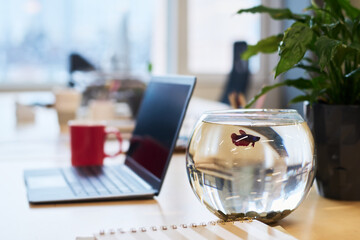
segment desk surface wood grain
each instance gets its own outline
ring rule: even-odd
[[[69,162],[24,160],[20,161],[0,161],[0,186],[1,196],[0,201],[1,223],[1,239],[73,239],[77,236],[88,236],[102,229],[127,228],[145,226],[178,224],[185,223],[196,223],[212,220],[216,218],[202,206],[193,193],[190,187],[186,175],[184,154],[178,154],[173,157],[161,194],[157,197],[149,200],[121,201],[63,204],[29,205],[26,198],[26,191],[23,180],[23,169],[67,166]],[[320,197],[313,188],[306,200],[302,203],[298,209],[276,224],[282,227],[290,234],[299,239],[358,239],[360,232],[359,224],[360,220],[360,202],[350,202],[330,200]]]
[[[103,229],[126,228],[145,226],[178,224],[185,223],[196,223],[216,219],[196,198],[191,189],[186,175],[184,154],[174,154],[161,192],[159,196],[149,200],[121,201],[65,204],[30,205],[27,200],[22,170],[32,168],[46,168],[70,166],[70,159],[68,137],[61,135],[53,122],[57,117],[51,109],[37,109],[36,121],[33,126],[19,126],[14,123],[14,104],[0,95],[0,104],[3,114],[0,127],[0,193],[0,239],[41,239],[73,239],[77,236],[88,236]],[[335,201],[320,197],[314,187],[305,201],[290,215],[276,224],[281,227],[290,234],[299,239],[309,240],[326,239],[360,239],[360,202]],[[105,164],[113,164],[120,163],[124,160],[120,157],[114,161],[106,160]],[[51,126],[49,131],[46,126]]]

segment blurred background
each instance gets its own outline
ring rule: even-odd
[[[254,44],[261,38],[281,28],[259,15],[245,14],[240,16],[235,14],[237,10],[261,4],[260,0],[251,1],[239,0],[194,0],[190,1],[168,0],[126,0],[122,1],[108,0],[101,1],[95,0],[19,0],[9,1],[1,0],[0,17],[0,91],[26,91],[51,90],[55,86],[66,86],[71,78],[87,78],[76,72],[70,58],[75,54],[83,59],[95,69],[107,74],[116,73],[147,81],[150,65],[153,74],[189,74],[198,76],[198,84],[195,95],[206,98],[219,99],[233,63],[233,44],[237,41],[244,41],[249,44]],[[265,59],[256,56],[250,62],[251,81],[254,89],[271,79],[271,68]],[[280,0],[275,6],[281,6]]]
[[[83,91],[92,82],[99,78],[99,73],[95,77],[88,72],[101,73],[102,78],[123,79],[134,79],[147,83],[150,74],[185,74],[198,76],[198,82],[195,92],[195,96],[213,100],[220,100],[234,65],[234,43],[240,41],[253,45],[261,38],[275,34],[288,27],[291,22],[272,21],[266,15],[250,14],[236,15],[237,10],[263,4],[272,7],[287,7],[296,12],[301,12],[311,1],[218,0],[102,0],[14,0],[10,1],[0,0],[0,91],[48,91],[57,86],[66,86],[79,87]],[[245,96],[248,101],[264,84],[273,83],[273,69],[277,61],[277,55],[259,55],[251,59],[247,66],[249,73]],[[300,106],[287,106],[287,100],[297,93],[290,89],[280,89],[268,95],[264,107],[294,107],[302,111]],[[301,72],[294,72],[289,75],[301,75]]]
[[[117,127],[123,133],[124,139],[130,137],[135,124],[137,111],[142,95],[151,75],[178,74],[197,76],[197,84],[179,136],[178,148],[183,151],[186,146],[188,137],[195,123],[203,111],[229,108],[231,103],[228,97],[233,90],[241,94],[242,104],[252,98],[264,85],[274,83],[274,74],[273,69],[278,59],[277,54],[267,55],[261,54],[245,62],[238,57],[248,44],[255,44],[258,40],[278,33],[290,26],[291,22],[272,21],[268,16],[259,14],[235,14],[239,9],[252,7],[261,4],[275,8],[287,7],[298,14],[310,4],[310,0],[299,1],[231,0],[86,0],[0,0],[0,159],[18,159],[26,156],[30,158],[47,159],[55,155],[57,159],[65,159],[69,157],[68,120],[80,119],[106,120],[109,126]],[[270,92],[256,107],[269,108],[295,108],[303,115],[303,104],[287,105],[288,101],[299,93],[289,87]],[[281,77],[296,78],[304,73],[299,70],[293,70]],[[359,8],[360,0],[353,0]]]

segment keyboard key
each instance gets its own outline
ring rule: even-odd
[[[106,175],[109,179],[110,180],[114,183],[121,193],[129,193],[133,191],[119,178],[119,177],[116,173],[116,172],[111,169],[111,168],[103,166],[105,167],[103,169],[106,174]]]
[[[77,174],[78,176],[77,178],[80,184],[88,195],[91,196],[95,196],[99,194],[87,178],[87,176],[81,170],[81,168],[71,168],[71,172],[72,170],[75,175]]]
[[[97,176],[99,174],[92,172],[90,167],[83,167],[85,168],[80,168],[80,170],[86,178],[94,188],[98,194],[99,193],[101,195],[106,195],[110,193],[99,180]]]
[[[79,197],[94,196],[106,196],[120,194],[127,194],[131,193],[135,191],[148,190],[136,177],[131,175],[132,172],[130,172],[122,166],[91,166],[87,167],[77,167],[65,168],[61,170],[62,174],[66,180],[74,194]]]
[[[119,189],[115,186],[117,185],[111,181],[105,174],[102,168],[103,167],[95,166],[93,168],[92,166],[92,171],[97,175],[97,179],[101,182],[108,191],[113,194],[117,194],[121,193]]]
[[[76,176],[70,168],[63,168],[65,169],[61,169],[61,171],[63,175],[69,186],[73,192],[75,196],[84,197],[82,196],[87,196],[87,194],[86,192],[80,183],[77,177]]]
[[[117,173],[117,176],[123,181],[125,181],[129,188],[133,190],[134,191],[140,191],[145,189],[145,187],[137,181],[136,181],[135,177],[131,176],[126,170],[122,168],[124,166],[117,166],[113,169],[115,169]]]

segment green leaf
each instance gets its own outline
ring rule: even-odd
[[[337,37],[343,28],[344,27],[338,20],[337,22],[329,24],[324,24],[320,25],[322,29],[326,32],[328,36],[335,38]]]
[[[296,97],[291,100],[290,100],[289,104],[293,104],[295,103],[302,102],[306,101],[313,102],[313,98],[312,100],[311,96],[307,95],[300,95]]]
[[[289,28],[285,32],[283,40],[280,46],[280,52],[279,50],[280,59],[276,67],[275,77],[282,73],[287,71],[300,61],[301,61],[314,38],[314,34],[310,27],[305,24],[296,22]]]
[[[327,81],[328,77],[325,74],[321,75],[312,79],[311,80],[313,87],[309,92],[311,97],[310,103],[316,101],[317,98],[327,99],[323,96],[326,95],[327,90],[329,86],[328,85]]]
[[[328,8],[322,8],[314,4],[304,9],[306,11],[313,11],[314,13],[311,19],[311,27],[315,26],[318,24],[330,24],[334,21],[337,21],[338,19],[337,15]]]
[[[267,13],[274,19],[279,20],[286,19],[290,19],[302,21],[310,17],[308,15],[304,15],[296,14],[292,13],[288,8],[283,9],[271,8],[261,5],[246,9],[241,9],[237,12],[238,14],[247,13]]]
[[[311,5],[316,8],[319,8],[320,7],[316,2],[315,0],[311,0]]]
[[[360,52],[360,43],[353,42],[348,46],[351,48],[355,50]]]
[[[360,49],[358,49],[356,45],[352,45],[348,46],[349,45],[342,44],[342,45],[338,47],[336,52],[335,54],[334,61],[336,64],[336,66],[340,66],[345,62],[343,61],[348,61],[353,62],[354,56],[359,55],[360,55]]]
[[[314,62],[313,59],[312,59],[308,57],[304,57],[302,60],[306,61],[310,63],[313,63]]]
[[[304,11],[312,11],[315,13],[312,19],[311,26],[313,26],[317,23],[326,23],[330,24],[332,18],[336,19],[336,15],[335,17],[332,13],[325,9],[312,5],[304,9]]]
[[[332,60],[333,60],[339,47],[343,46],[342,42],[338,40],[328,38],[327,36],[321,36],[315,43],[316,48],[318,57],[319,57],[319,65],[322,71]]]
[[[360,32],[360,16],[354,20],[353,25],[352,34],[354,37],[355,39],[357,36],[359,40],[360,36],[359,34]]]
[[[321,75],[319,76],[311,79],[311,80],[314,90],[321,91],[322,91],[322,89],[326,88],[326,84],[327,76],[325,75]]]
[[[256,102],[259,98],[267,93],[273,89],[276,88],[283,86],[288,86],[297,88],[301,90],[311,89],[312,85],[311,81],[307,79],[301,78],[297,78],[299,79],[289,79],[282,82],[271,85],[266,86],[261,89],[259,93],[255,95],[245,107],[246,108],[248,108]]]
[[[296,78],[298,79],[288,79],[283,81],[284,85],[291,87],[294,87],[300,90],[304,90],[311,89],[313,86],[312,82],[308,79],[300,78]]]
[[[283,86],[286,84],[283,82],[279,82],[281,83],[278,83],[271,85],[263,87],[258,94],[255,95],[245,107],[246,108],[248,108],[256,102],[260,97],[264,95],[271,90],[278,87]]]
[[[325,36],[321,36],[315,43],[316,49],[317,54],[319,58],[319,65],[322,71],[326,66],[328,66],[332,60],[333,61],[335,62],[336,66],[341,66],[346,58],[348,58],[354,55],[355,54],[359,54],[360,52],[360,45],[354,42],[349,45],[349,46],[343,43],[339,40],[329,38]]]
[[[279,44],[281,41],[283,37],[283,34],[279,34],[279,35],[269,37],[259,41],[256,45],[248,45],[248,46],[247,50],[243,53],[241,57],[246,60],[250,58],[250,57],[259,53],[259,52],[266,53],[272,53],[277,51]]]
[[[351,5],[350,1],[348,0],[341,0],[337,2],[344,10],[349,18],[353,19],[357,18],[360,14],[360,9],[358,9]]]
[[[312,65],[296,64],[295,66],[296,68],[300,68],[305,70],[309,72],[312,72],[321,73],[321,71],[317,66],[313,65]]]
[[[344,17],[342,13],[342,9],[340,4],[338,3],[342,1],[347,1],[345,0],[324,0],[325,4],[325,9],[331,12],[341,19],[344,19]]]

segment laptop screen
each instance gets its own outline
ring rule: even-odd
[[[133,133],[125,164],[130,165],[130,167],[140,175],[147,175],[142,177],[148,180],[155,188],[161,186],[161,180],[164,176],[167,166],[172,154],[177,138],[195,82],[195,77],[173,76],[175,77],[154,77],[148,85],[140,107],[136,121],[136,126]],[[140,172],[135,170],[140,169]]]

